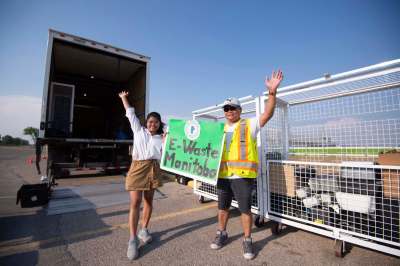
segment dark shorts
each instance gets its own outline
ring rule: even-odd
[[[226,210],[230,208],[233,196],[238,203],[239,209],[241,213],[250,213],[251,209],[252,197],[252,192],[254,183],[254,179],[250,178],[241,178],[239,179],[218,179],[217,187],[218,201],[218,209],[222,210]]]

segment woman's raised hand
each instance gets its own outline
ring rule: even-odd
[[[129,92],[127,91],[122,91],[118,94],[120,98],[127,97],[129,94]]]

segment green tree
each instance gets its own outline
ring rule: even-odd
[[[25,145],[29,145],[29,141],[19,138],[15,138],[9,135],[4,135],[6,136],[2,136],[0,144],[3,145],[18,145],[16,146]]]
[[[28,127],[24,129],[23,133],[24,135],[28,135],[31,136],[32,139],[35,144],[36,142],[36,140],[38,136],[39,132],[40,131],[36,128],[32,127]]]
[[[14,139],[13,137],[9,135],[6,135],[2,137],[2,143],[8,145],[9,145],[13,144],[14,140]]]

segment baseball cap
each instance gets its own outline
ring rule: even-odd
[[[241,107],[240,101],[236,98],[232,97],[233,98],[227,98],[223,103],[223,107],[227,106],[240,107]]]

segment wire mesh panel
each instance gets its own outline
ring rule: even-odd
[[[288,127],[288,104],[285,102],[278,99],[273,116],[261,130],[261,139],[262,147],[264,150],[266,160],[278,160],[287,159],[288,155],[288,142],[287,144],[288,137],[287,133]],[[262,100],[261,109],[264,109],[263,104],[266,104],[267,98],[263,96]]]
[[[344,163],[340,164],[293,161],[272,161],[268,161],[269,180],[268,184],[270,193],[268,209],[269,213],[330,229],[334,228],[353,235],[365,237],[378,241],[400,247],[400,216],[399,209],[400,191],[399,187],[400,173],[400,167],[390,166],[367,165],[363,163]]]
[[[368,71],[354,71],[350,74],[339,74],[330,79],[302,83],[282,89],[278,97],[287,103],[287,116],[280,114],[279,109],[262,134],[264,157],[268,162],[266,167],[267,183],[267,193],[265,197],[266,217],[270,214],[285,218],[292,225],[302,228],[303,225],[311,225],[306,229],[321,228],[327,231],[312,230],[319,233],[332,232],[331,237],[343,239],[342,232],[365,242],[356,242],[366,246],[371,245],[363,239],[369,239],[388,246],[396,246],[389,253],[400,255],[399,246],[400,222],[399,205],[400,137],[400,59],[377,67],[368,67]],[[392,151],[392,161],[379,161],[384,154]],[[386,252],[390,249],[383,249],[373,246],[377,249]]]
[[[371,66],[367,73],[355,74],[346,78],[321,81],[317,84],[308,86],[301,86],[297,89],[290,90],[282,88],[283,92],[279,93],[277,97],[289,103],[288,123],[289,127],[289,159],[293,160],[330,162],[353,161],[370,161],[377,157],[379,153],[399,148],[400,138],[400,59],[388,63],[386,68],[381,66],[375,72]]]
[[[379,153],[398,148],[400,140],[400,87],[396,87],[379,91],[367,92],[361,94],[345,96],[313,102],[291,105],[289,119],[290,127],[289,158],[295,160],[334,162],[349,161],[369,161],[374,159]]]
[[[199,120],[207,120],[225,122],[225,118],[223,110],[222,105],[204,109],[199,111],[195,111],[193,117]],[[218,199],[216,186],[211,185],[203,182],[196,181],[194,187],[194,193],[214,200]],[[252,118],[257,116],[258,98],[252,98],[247,100],[241,100],[242,111],[241,118]],[[251,206],[254,213],[259,213],[259,203],[257,195],[259,194],[261,190],[258,185],[259,181],[257,177],[254,183],[254,188],[252,192],[252,202]],[[234,207],[238,207],[237,202],[234,198],[232,204]]]

